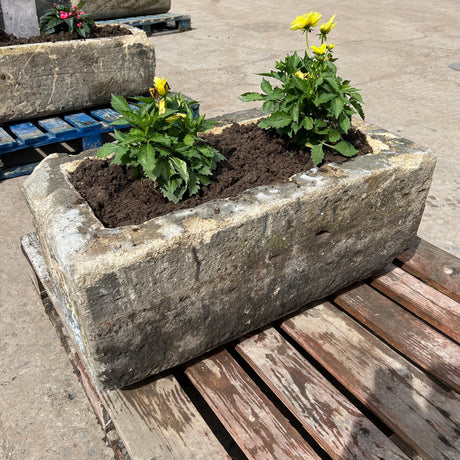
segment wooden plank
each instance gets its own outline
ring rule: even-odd
[[[50,118],[44,119],[38,121],[38,124],[44,129],[52,135],[56,137],[62,136],[64,134],[75,133],[77,130],[73,127],[60,118],[58,117],[54,117]]]
[[[319,458],[307,443],[282,415],[250,378],[226,351],[222,350],[194,364],[189,365],[184,369],[187,375],[236,442],[248,458],[264,460],[272,459],[277,460],[286,458],[313,459]]]
[[[27,144],[35,144],[36,142],[44,140],[48,138],[48,135],[40,130],[30,122],[25,122],[27,123],[23,123],[12,125],[9,128],[14,135],[18,138],[20,142]]]
[[[103,126],[101,122],[94,119],[85,113],[78,113],[66,116],[63,118],[73,126],[82,131],[89,131],[100,132]]]
[[[387,424],[396,433],[420,455],[433,459],[460,459],[460,443],[458,435],[458,429],[460,421],[460,401],[455,392],[446,392],[436,384],[418,368],[411,364],[349,317],[346,313],[340,311],[330,303],[325,302],[301,313],[282,323],[282,328],[290,335],[356,397]]]
[[[409,458],[402,452],[371,422],[354,406],[298,352],[274,329],[270,328],[239,343],[236,349],[277,396],[296,417],[311,435],[333,459],[373,459],[377,458],[394,459]]]
[[[448,386],[460,393],[460,346],[443,335],[401,307],[366,284],[361,284],[335,297],[334,301],[360,322],[364,324],[390,344]]]
[[[91,116],[108,124],[109,124],[117,120],[121,116],[118,112],[114,110],[109,108],[104,108],[106,109],[101,109],[95,110],[90,112]],[[120,129],[132,126],[128,123],[128,124],[122,125],[118,125],[115,129]]]
[[[181,459],[206,458],[219,460],[231,459],[216,438],[175,378],[169,375],[133,389],[129,389],[103,392],[103,398],[113,422],[123,442],[133,459],[140,460],[150,460],[154,458]]]
[[[16,142],[4,129],[0,127],[0,151],[5,150],[12,146],[13,146],[17,143]]]
[[[390,264],[381,271],[373,275],[371,285],[373,286],[391,298],[447,335],[455,341],[460,342],[460,304],[454,300],[394,265]]]
[[[397,260],[401,263],[404,270],[421,279],[460,303],[460,259],[420,238],[417,238],[411,248],[397,257]]]

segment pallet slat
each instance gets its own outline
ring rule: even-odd
[[[37,121],[39,125],[53,136],[59,136],[71,133],[75,133],[77,130],[73,127],[60,118],[56,117],[50,118]]]
[[[211,356],[185,368],[186,374],[221,421],[248,458],[253,459],[276,460],[284,458],[313,459],[319,458],[309,445],[281,414],[278,410],[258,388],[242,369],[224,349]]]
[[[310,364],[274,329],[270,328],[239,343],[235,348],[314,438],[333,459],[341,460],[386,458],[387,460],[409,458],[402,452],[371,422],[354,406],[324,377]]]
[[[296,316],[282,323],[282,328],[319,362],[356,397],[379,417],[420,455],[435,459],[460,459],[460,444],[458,434],[458,428],[460,421],[460,400],[453,394],[445,391],[433,382],[420,370],[408,362],[345,314],[329,303],[325,302],[307,310]]]
[[[95,110],[90,112],[91,116],[108,124],[109,124],[117,120],[121,116],[118,112],[114,110],[109,108],[104,108],[106,109],[101,109]],[[130,126],[130,124],[125,125],[118,126],[115,128],[119,129]]]
[[[137,388],[130,390],[107,391],[103,393],[111,418],[132,458],[138,460],[149,460],[153,458],[178,459],[185,459],[202,458],[203,452],[207,453],[206,458],[220,460],[230,458],[202,418],[184,391],[174,377],[170,375],[161,378]]]
[[[335,297],[334,301],[360,322],[364,324],[390,344],[446,385],[460,393],[460,346],[447,338],[410,313],[367,285],[361,284]]]
[[[48,135],[39,130],[36,126],[29,122],[25,122],[27,123],[23,123],[12,125],[9,128],[14,135],[18,138],[20,142],[27,144],[31,144],[48,138]]]
[[[402,264],[401,268],[426,282],[455,300],[460,303],[460,259],[420,238],[417,238],[411,248],[397,257],[397,260]]]
[[[454,340],[460,343],[460,303],[459,303],[394,265],[390,264],[387,267],[373,275],[371,285],[435,327]]]
[[[2,128],[0,128],[0,152],[7,149],[12,146],[16,144],[16,141]]]
[[[73,126],[82,131],[89,131],[94,130],[99,132],[102,127],[101,122],[97,121],[85,113],[78,113],[66,116],[63,118]]]

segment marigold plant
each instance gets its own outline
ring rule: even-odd
[[[52,7],[44,13],[45,14],[39,18],[40,32],[50,34],[65,31],[74,32],[83,38],[87,38],[90,36],[94,20],[86,13],[81,9],[86,3],[86,1],[82,1],[78,5],[71,7],[65,5],[54,3]]]
[[[300,30],[306,34],[307,49],[303,58],[295,52],[291,55],[287,55],[284,60],[275,63],[276,70],[260,75],[278,80],[282,85],[273,87],[269,80],[263,77],[261,85],[262,93],[251,92],[243,94],[241,98],[245,101],[263,101],[263,109],[268,116],[259,122],[259,126],[264,129],[275,129],[279,135],[286,136],[297,145],[310,148],[313,162],[316,166],[324,160],[323,146],[327,146],[346,156],[354,156],[357,152],[351,143],[343,139],[350,129],[352,115],[357,113],[364,119],[362,105],[363,101],[357,89],[351,86],[350,81],[338,77],[332,50],[336,45],[327,43],[328,35],[336,26],[335,15],[326,22],[320,25],[318,34],[320,46],[311,46],[312,56],[308,42],[309,33],[320,23],[321,15],[315,11],[301,16],[297,16],[290,26],[291,30]]]
[[[135,175],[153,180],[166,198],[176,203],[182,199],[185,194],[192,195],[198,192],[201,185],[208,185],[213,171],[218,161],[225,159],[216,149],[204,143],[198,134],[215,126],[214,122],[206,120],[204,116],[194,117],[191,106],[196,102],[187,100],[180,94],[170,95],[168,82],[163,78],[155,78],[154,85],[150,90],[151,97],[138,97],[131,105],[124,97],[112,95],[112,107],[122,116],[111,124],[120,126],[129,124],[133,127],[127,132],[115,130],[116,143],[104,144],[97,152],[97,157],[105,157],[113,154],[112,164],[132,166]]]

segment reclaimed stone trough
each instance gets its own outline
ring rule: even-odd
[[[0,123],[50,115],[109,103],[112,93],[127,96],[134,96],[147,92],[152,83],[155,73],[155,50],[144,31],[133,27],[121,26],[126,28],[127,34],[121,36],[13,46],[0,47],[0,91],[2,102],[0,106]]]
[[[339,165],[332,164],[293,176],[287,184],[252,188],[234,198],[214,201],[153,219],[142,224],[106,229],[68,180],[68,175],[84,157],[94,155],[94,151],[84,152],[76,157],[55,154],[47,157],[24,183],[24,191],[32,213],[42,253],[62,299],[62,304],[57,306],[97,383],[104,388],[122,387],[182,363],[258,328],[368,276],[392,261],[395,256],[408,248],[416,236],[435,165],[435,157],[430,151],[373,126],[360,123],[359,128],[367,135],[374,152]]]

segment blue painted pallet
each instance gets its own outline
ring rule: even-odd
[[[181,32],[191,29],[191,17],[188,15],[169,13],[152,15],[123,18],[96,21],[97,24],[119,24],[128,25],[140,28],[146,32],[154,35],[158,35]]]
[[[1,155],[30,148],[41,147],[71,140],[81,139],[81,151],[102,146],[102,133],[112,132],[114,128],[110,123],[120,117],[119,113],[109,107],[85,112],[81,112],[69,115],[52,117],[32,122],[24,122],[10,125],[4,129],[0,127],[0,180],[30,174],[38,163],[20,164],[8,168],[4,168],[1,161]],[[191,105],[195,116],[199,115],[199,104],[198,103]],[[128,128],[130,124],[122,126],[116,126],[116,129]]]

